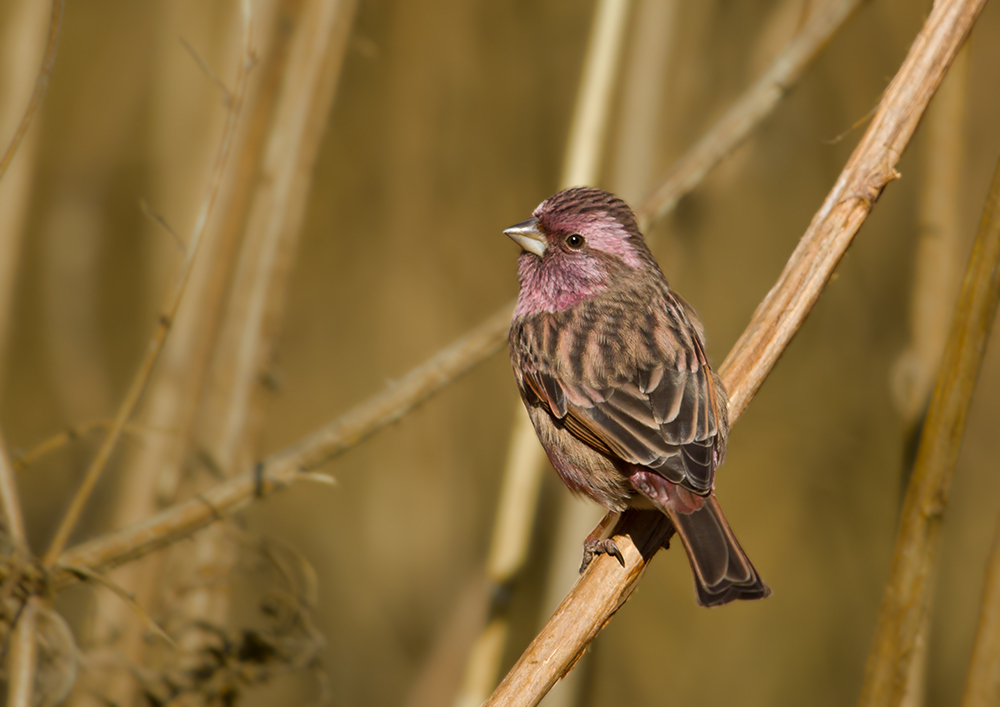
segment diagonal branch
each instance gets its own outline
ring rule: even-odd
[[[207,196],[196,219],[192,234],[189,238],[184,260],[169,293],[156,328],[129,388],[117,412],[112,425],[85,474],[84,478],[59,526],[43,559],[45,567],[52,567],[65,546],[82,513],[85,506],[146,386],[169,333],[172,322],[178,311],[219,191],[245,94],[250,70],[253,64],[253,52],[251,30],[251,13],[249,0],[243,0],[244,43],[229,115],[219,147]]]
[[[788,262],[778,281],[758,308],[746,330],[723,365],[721,373],[731,395],[730,416],[735,421],[744,410],[805,319],[886,184],[898,176],[894,168],[927,105],[982,8],[986,0],[938,0],[894,80],[889,85],[873,121]],[[657,548],[657,537],[669,527],[668,521],[633,513],[625,515],[616,530],[616,540],[625,557],[625,569],[620,568],[616,560],[605,555],[593,562],[490,699],[488,705],[535,705],[569,669],[633,591],[641,574]]]
[[[183,538],[253,500],[309,476],[303,472],[321,465],[398,420],[472,368],[480,361],[500,349],[506,339],[506,330],[511,314],[511,308],[506,308],[379,394],[297,442],[271,455],[256,468],[219,485],[192,500],[177,504],[142,522],[84,543],[65,552],[59,559],[59,564],[83,567],[100,572],[125,563]],[[75,577],[62,574],[54,580],[58,588],[75,582]]]
[[[637,208],[637,215],[643,228],[660,220],[674,209],[681,198],[692,191],[716,165],[740,145],[789,92],[838,30],[860,6],[862,0],[832,0],[821,5],[811,14],[803,27],[792,39],[764,73],[671,169],[663,181]]]
[[[1000,297],[1000,165],[999,161],[981,224],[955,309],[934,392],[922,431],[912,476],[905,498],[888,580],[858,705],[899,705],[905,695],[918,634],[925,619],[942,520],[964,430],[966,419]]]

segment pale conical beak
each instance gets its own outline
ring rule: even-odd
[[[533,216],[532,218],[514,225],[504,230],[504,234],[511,238],[526,251],[530,252],[539,257],[543,257],[546,251],[547,243],[544,235],[539,228],[539,220]]]

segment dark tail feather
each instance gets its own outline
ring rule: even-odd
[[[699,604],[706,606],[721,605],[737,599],[759,599],[769,596],[772,591],[762,581],[734,535],[713,493],[707,498],[701,509],[689,514],[678,513],[670,509],[668,513],[684,546],[694,574]]]

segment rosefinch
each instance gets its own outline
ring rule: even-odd
[[[713,492],[713,474],[724,458],[728,428],[727,394],[719,377],[711,371],[705,352],[703,328],[694,310],[670,288],[639,231],[634,213],[624,201],[603,190],[576,187],[555,194],[534,210],[532,218],[503,231],[523,248],[518,261],[519,295],[509,336],[511,358],[520,394],[545,452],[566,486],[617,513],[629,508],[654,508],[667,515],[681,538],[693,571],[700,605],[720,605],[736,599],[758,599],[770,594],[732,532]],[[607,552],[624,561],[613,540],[601,538],[599,525],[585,543],[584,568],[596,553]]]

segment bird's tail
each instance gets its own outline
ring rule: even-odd
[[[694,574],[699,604],[706,606],[721,605],[737,599],[760,599],[770,595],[771,589],[763,582],[733,533],[713,492],[705,501],[700,509],[690,513],[682,513],[671,508],[665,508],[682,541]]]

